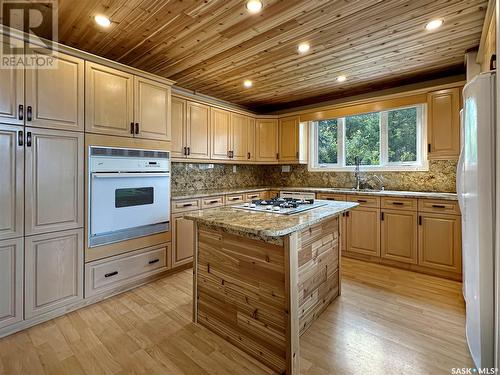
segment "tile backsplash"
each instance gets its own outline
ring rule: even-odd
[[[306,165],[292,165],[290,172],[282,172],[282,166],[262,165],[236,165],[236,172],[233,171],[233,165],[225,164],[206,164],[172,163],[172,191],[176,192],[183,191],[192,191],[210,189],[219,189],[260,186],[315,187],[354,187],[354,178],[353,173],[343,172],[309,172]],[[431,191],[436,192],[456,192],[456,160],[429,161],[429,171],[421,172],[380,172],[374,173],[381,178],[387,190]]]

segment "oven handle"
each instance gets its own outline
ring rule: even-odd
[[[125,178],[146,177],[170,177],[170,172],[156,172],[134,173],[105,173],[95,172],[91,174],[93,179],[94,178]]]

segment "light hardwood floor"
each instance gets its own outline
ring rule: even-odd
[[[192,273],[187,270],[152,283],[0,340],[0,374],[7,374],[169,374],[262,374],[269,373],[255,361],[207,330],[191,324]],[[464,308],[461,296],[461,284],[429,276],[343,258],[343,295],[334,302],[301,338],[301,366],[303,374],[449,374],[452,367],[472,367],[464,336]]]

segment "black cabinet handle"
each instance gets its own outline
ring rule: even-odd
[[[135,134],[139,134],[139,123],[135,123]]]
[[[381,212],[381,220],[384,221],[384,212]]]
[[[189,207],[194,205],[191,203],[187,203],[182,205],[184,206],[182,207]]]
[[[187,154],[189,157],[190,153],[190,147],[187,147]]]
[[[237,197],[233,197],[228,200],[232,201],[238,200],[241,198]]]
[[[32,121],[32,108],[31,106],[27,106],[27,121]]]
[[[418,219],[418,224],[421,225],[422,225],[422,218],[420,215]]]
[[[401,206],[405,204],[402,202],[392,202],[393,205],[397,205]]]
[[[26,145],[27,147],[31,147],[32,145],[32,134],[31,132],[27,132],[26,137]]]
[[[159,259],[156,259],[149,261],[148,264],[154,264],[159,262]]]
[[[367,201],[366,200],[358,199],[357,202],[360,203],[367,203]]]
[[[439,208],[444,209],[447,208],[443,205],[440,205],[434,204],[431,206],[434,208]]]
[[[349,211],[347,211],[346,214],[347,217],[349,217]]]
[[[134,134],[134,124],[135,123],[131,122],[130,127],[130,133],[133,134]]]
[[[429,142],[428,147],[428,152],[431,152],[431,145]]]
[[[18,118],[19,120],[23,120],[24,118],[24,107],[21,103],[21,105],[19,105],[18,110]]]
[[[18,134],[18,144],[19,146],[23,146],[24,144],[24,136],[23,131],[19,131]]]
[[[220,202],[217,200],[213,200],[208,202],[210,204],[214,204]]]
[[[117,275],[118,275],[118,271],[113,271],[115,272],[108,273],[104,275],[106,279],[107,278],[111,277]]]
[[[298,150],[296,153],[296,159],[298,160],[300,155]]]
[[[335,201],[335,198],[327,197],[326,200],[333,201]]]
[[[276,159],[279,159],[279,153],[276,154]]]
[[[249,151],[247,154],[247,159],[250,159],[251,158],[251,154]]]
[[[227,157],[230,158],[231,158],[231,152],[229,149],[227,152]]]
[[[187,147],[184,147],[183,150],[183,155],[187,155]]]

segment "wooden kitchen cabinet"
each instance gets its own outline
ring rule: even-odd
[[[0,70],[0,123],[19,125],[24,125],[24,91],[25,87],[24,80],[24,69],[20,69],[16,67],[3,67]],[[6,43],[6,37],[0,44],[0,48],[10,48],[10,44]]]
[[[24,127],[20,126],[6,125],[0,124],[0,228],[0,240],[14,238],[23,236],[24,212]]]
[[[456,215],[433,213],[420,213],[418,220],[419,221],[418,230],[418,263],[419,265],[439,270],[452,272],[456,274],[460,274],[462,269],[461,252],[461,216]]]
[[[139,138],[167,141],[171,140],[171,115],[170,111],[171,105],[171,90],[170,86],[160,83],[156,81],[136,76],[134,79],[134,121],[137,125],[138,131],[135,136]]]
[[[249,160],[249,143],[247,138],[249,131],[250,121],[249,117],[241,114],[231,113],[231,148],[230,146],[232,160]]]
[[[134,92],[134,76],[125,72],[86,61],[85,114],[86,112],[85,127],[86,132],[97,133],[121,136],[133,137],[134,133],[131,128],[134,121],[134,102],[133,98]]]
[[[307,162],[307,124],[303,123],[301,124],[298,116],[290,117],[279,119],[279,161],[282,162],[295,162],[293,163]]]
[[[417,264],[417,214],[415,211],[397,210],[386,210],[381,211],[381,257],[390,260],[413,264]]]
[[[171,214],[172,234],[172,267],[174,268],[193,261],[194,247],[194,243],[195,223],[191,220],[184,219],[184,213]]]
[[[256,162],[276,162],[278,159],[278,119],[256,119],[256,135],[255,139],[256,143]]]
[[[83,299],[83,266],[84,262],[83,245],[83,229],[72,230],[27,237],[25,243],[25,317],[28,319],[70,304]]]
[[[427,136],[428,138],[428,159],[458,159],[460,152],[460,88],[452,88],[429,93],[427,98],[428,106]]]
[[[84,135],[80,133],[27,127],[25,153],[26,160],[25,181],[25,229],[26,235],[31,235],[83,227],[84,147]]]
[[[0,329],[23,320],[23,294],[24,262],[23,237],[0,241]]]
[[[256,122],[254,118],[248,117],[247,130],[247,136],[246,134],[247,142],[247,160],[250,161],[255,161],[256,159]]]
[[[211,127],[212,131],[211,138],[211,159],[220,159],[225,160],[231,158],[231,150],[232,145],[231,138],[232,129],[231,118],[231,113],[228,111],[211,107]]]
[[[375,257],[380,257],[380,209],[376,208],[364,207],[359,206],[347,213],[347,235],[346,252],[360,254]]]
[[[185,152],[185,148],[187,143],[186,134],[186,115],[187,101],[178,97],[172,96],[171,103],[171,158],[186,158]]]
[[[188,101],[186,105],[187,109],[186,122],[186,157],[190,159],[210,159],[210,107],[199,103]]]
[[[84,60],[57,52],[46,50],[46,54],[51,54],[56,60],[57,67],[53,69],[39,68],[34,67],[26,70],[26,98],[25,103],[26,125],[38,127],[77,131],[84,131],[84,94]]]

